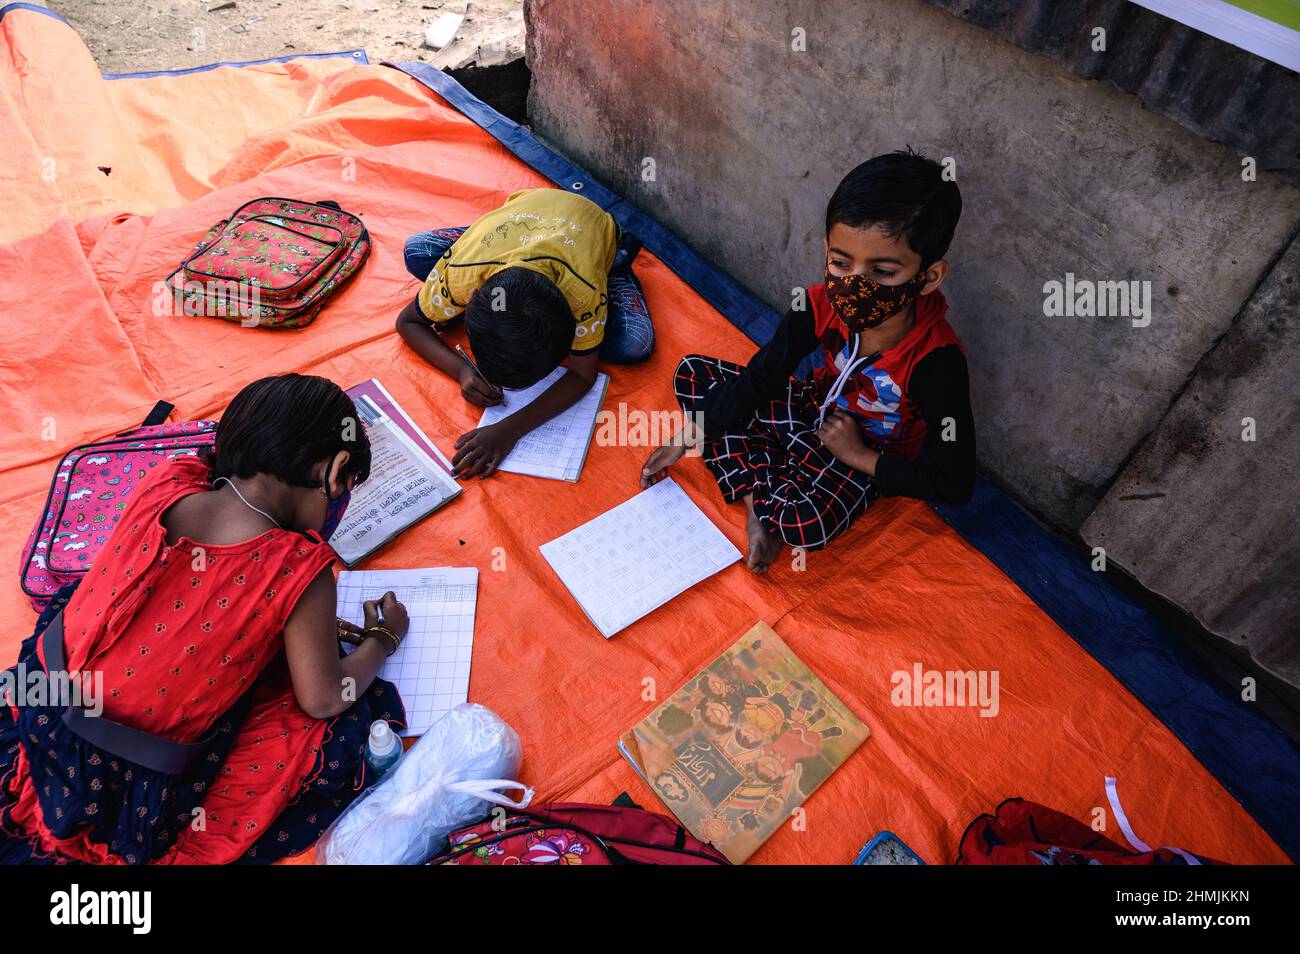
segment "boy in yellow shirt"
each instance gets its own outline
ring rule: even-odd
[[[653,325],[630,264],[640,244],[625,240],[615,220],[591,201],[563,190],[544,188],[518,192],[467,228],[445,228],[417,234],[406,241],[404,255],[408,271],[425,282],[417,297],[400,312],[395,327],[405,342],[432,365],[459,383],[465,399],[483,408],[503,402],[502,388],[526,388],[546,377],[567,358],[566,373],[532,403],[495,424],[472,430],[458,439],[453,464],[458,476],[490,476],[522,435],[576,403],[595,382],[599,359],[618,364],[645,361],[654,346]],[[463,316],[475,364],[447,346],[441,334]]]

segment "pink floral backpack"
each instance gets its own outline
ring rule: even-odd
[[[627,804],[552,803],[498,814],[450,834],[448,851],[427,863],[435,865],[496,865],[500,866],[567,865],[728,865],[728,859],[711,846],[695,838],[673,818]]]
[[[166,459],[180,455],[193,455],[215,443],[216,421],[195,421],[164,423],[173,406],[159,401],[140,427],[72,449],[63,456],[52,481],[43,511],[22,553],[20,568],[21,585],[37,612],[42,611],[55,591],[82,578],[100,550],[107,541],[130,494],[153,468]]]
[[[195,250],[167,279],[182,314],[219,317],[240,322],[248,327],[299,328],[312,322],[332,293],[359,269],[369,253],[371,242],[362,220],[329,201],[316,203],[266,196],[245,203],[228,218],[215,224],[195,246]]]

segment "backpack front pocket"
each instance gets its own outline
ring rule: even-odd
[[[233,224],[211,245],[191,258],[185,267],[189,276],[256,286],[260,295],[274,301],[294,298],[300,289],[308,286],[345,253],[348,247],[342,232],[337,228],[306,220],[264,214]]]

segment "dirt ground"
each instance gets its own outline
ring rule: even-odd
[[[111,73],[190,68],[218,61],[237,61],[364,48],[371,62],[422,60],[444,69],[471,65],[495,65],[523,54],[522,0],[248,0],[45,0],[44,5],[58,13],[81,34],[102,70]],[[422,47],[426,26],[445,12],[466,14],[455,42],[438,52]]]

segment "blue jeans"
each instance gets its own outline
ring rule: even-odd
[[[607,318],[599,354],[602,361],[615,364],[636,364],[648,359],[654,348],[654,329],[641,287],[630,265],[641,245],[634,239],[629,241],[625,235],[608,278],[607,303]],[[436,229],[415,234],[405,242],[404,259],[409,272],[423,282],[437,261],[465,231],[465,227]]]

